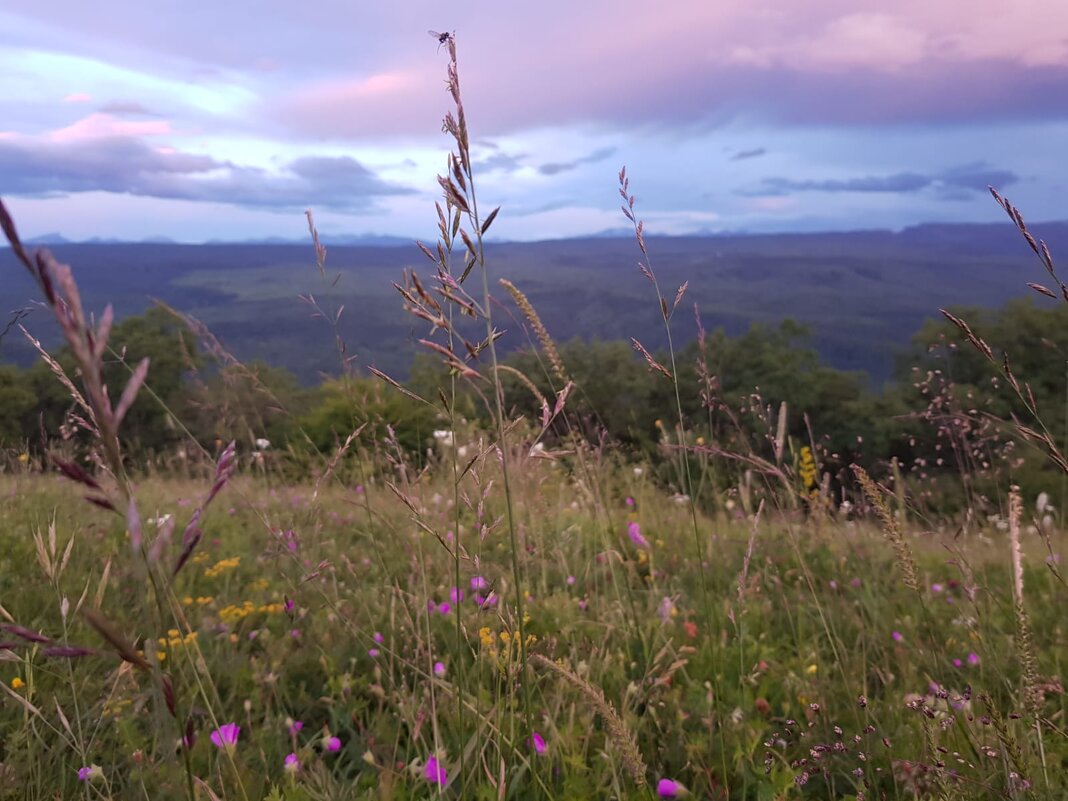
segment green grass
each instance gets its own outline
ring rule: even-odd
[[[1030,797],[1013,790],[1012,771],[1024,774],[1037,798],[1061,798],[1068,761],[1063,693],[1045,693],[1041,742],[1022,707],[1007,545],[1002,534],[949,544],[967,554],[970,574],[951,564],[938,536],[910,536],[925,588],[918,595],[902,585],[890,545],[868,524],[800,513],[767,517],[756,530],[747,576],[740,576],[752,529],[747,521],[702,518],[714,619],[705,619],[689,510],[631,472],[601,463],[596,490],[553,463],[516,454],[517,513],[531,652],[555,660],[589,687],[532,663],[534,726],[547,742],[545,754],[534,753],[514,684],[520,677],[517,650],[500,636],[514,631],[510,552],[495,492],[478,504],[498,471],[484,458],[461,482],[464,599],[445,615],[427,605],[448,602],[453,584],[451,484],[446,466],[419,477],[389,476],[418,512],[420,524],[380,477],[358,492],[353,481],[324,489],[275,483],[272,472],[251,470],[226,489],[206,516],[204,540],[173,586],[181,621],[177,635],[145,626],[154,606],[117,518],[82,502],[72,484],[24,471],[1,479],[0,602],[15,622],[64,644],[93,647],[95,656],[47,659],[44,645],[20,642],[0,668],[8,692],[0,697],[0,798],[180,798],[188,791],[179,723],[167,714],[152,677],[123,662],[74,609],[94,604],[128,641],[165,654],[161,668],[173,676],[178,712],[197,738],[188,752],[188,771],[220,798],[433,798],[440,789],[426,779],[426,760],[434,755],[449,774],[449,798],[651,798],[661,777],[680,781],[700,799],[857,798],[912,798],[943,790],[948,798]],[[1026,596],[1041,677],[1065,675],[1064,591],[1036,553],[1028,554]],[[152,479],[137,489],[143,517],[176,514],[179,536],[207,481]],[[625,745],[600,716],[591,688],[604,692],[646,765],[641,788],[624,765]],[[73,538],[70,560],[50,581],[36,554],[35,531],[47,555],[54,524],[56,564]],[[208,737],[217,725],[233,721],[242,727],[232,759]],[[483,576],[501,600],[477,610],[469,581]],[[638,548],[626,535],[628,521],[638,521],[650,549]],[[77,769],[96,763],[103,779],[80,783]],[[289,752],[301,762],[295,775],[283,767]],[[321,747],[327,735],[341,739],[337,753]],[[287,719],[304,723],[296,736],[287,731]]]

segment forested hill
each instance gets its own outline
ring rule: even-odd
[[[900,232],[874,231],[844,233],[648,238],[652,263],[665,294],[671,296],[682,282],[689,281],[688,295],[673,324],[679,341],[694,339],[693,302],[699,304],[705,327],[738,334],[755,322],[775,322],[789,316],[811,327],[813,343],[830,366],[868,371],[877,383],[889,375],[895,354],[939,307],[959,305],[999,306],[1008,298],[1029,293],[1025,283],[1049,278],[1009,221],[985,225],[924,225]],[[309,384],[338,366],[330,329],[297,295],[313,295],[326,308],[345,305],[339,328],[360,365],[373,364],[403,376],[414,351],[412,340],[425,335],[424,326],[405,314],[393,285],[407,266],[427,272],[426,258],[414,247],[329,247],[326,282],[317,273],[312,245],[244,244],[236,245],[116,244],[53,244],[55,256],[74,267],[88,309],[98,310],[111,301],[120,317],[145,311],[154,296],[203,320],[239,359],[257,358],[288,368]],[[594,237],[531,243],[499,243],[487,247],[493,276],[511,278],[529,297],[556,340],[638,338],[654,351],[665,343],[652,288],[637,268],[638,252],[631,238]],[[0,313],[30,305],[37,295],[7,249],[0,251]],[[26,365],[33,357],[21,337],[9,335],[0,344],[0,361]],[[1056,255],[1068,252],[1068,223],[1034,224]],[[528,341],[506,303],[497,312],[498,327],[507,329],[506,347],[521,347]],[[33,311],[25,324],[48,344],[55,343],[55,331],[42,311]]]

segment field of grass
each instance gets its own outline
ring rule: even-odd
[[[521,648],[510,548],[493,486],[502,479],[489,453],[456,485],[436,474],[406,474],[316,488],[274,482],[269,469],[250,469],[223,490],[203,519],[204,539],[161,598],[130,554],[128,534],[112,514],[86,506],[69,482],[25,471],[2,477],[0,583],[5,644],[0,711],[0,797],[180,798],[191,775],[196,798],[651,798],[662,778],[677,782],[700,798],[1060,798],[1068,765],[1064,695],[1055,681],[1066,669],[1063,587],[1037,551],[1025,554],[1025,595],[1037,681],[1033,701],[1043,722],[1036,730],[1017,633],[1007,537],[994,526],[969,542],[955,542],[951,531],[906,533],[919,585],[906,587],[900,557],[879,529],[841,513],[797,512],[762,517],[724,512],[698,521],[708,557],[704,568],[694,560],[689,510],[632,469],[598,463],[587,478],[564,471],[558,463],[515,453],[525,649]],[[146,479],[137,489],[147,529],[173,514],[181,531],[209,484],[207,468],[202,480]],[[145,669],[122,659],[82,612],[95,609],[116,639],[145,655]],[[233,747],[219,747],[211,735],[232,722],[241,728]],[[158,681],[162,674],[173,684],[173,716]],[[83,783],[78,770],[95,765],[100,771]]]

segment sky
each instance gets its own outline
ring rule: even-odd
[[[304,211],[311,208],[323,235],[380,234],[434,239],[438,182],[450,145],[440,123],[451,102],[444,85],[447,56],[427,30],[454,31],[480,204],[503,207],[492,232],[500,239],[531,240],[598,234],[624,228],[616,177],[624,164],[648,232],[664,234],[891,229],[927,222],[989,222],[1005,219],[985,189],[992,184],[1033,220],[1068,219],[1064,153],[1068,135],[1068,4],[1060,0],[793,0],[678,0],[657,4],[632,0],[541,0],[537,3],[225,0],[221,2],[51,0],[37,3],[0,0],[0,193],[25,238],[56,232],[71,239],[168,237],[184,242],[308,236]]]

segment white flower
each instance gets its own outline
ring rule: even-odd
[[[270,441],[265,438],[257,438],[254,442],[258,450],[263,451],[268,449],[271,445]]]
[[[1041,491],[1037,497],[1035,505],[1036,513],[1040,515],[1044,513],[1049,506],[1049,494]]]
[[[644,471],[642,467],[634,467],[633,469],[633,473],[636,477],[640,477],[642,476]]]
[[[432,433],[434,438],[438,443],[438,444],[444,447],[451,447],[453,444],[453,432],[450,430],[436,430]]]

